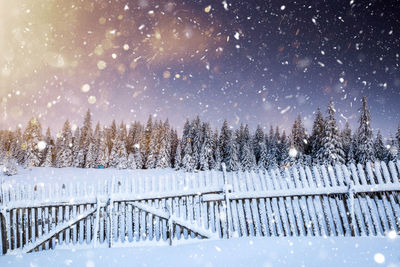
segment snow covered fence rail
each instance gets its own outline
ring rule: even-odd
[[[12,187],[2,186],[0,213],[0,250],[4,253],[27,252],[58,247],[101,246],[105,247],[130,245],[155,242],[169,244],[192,239],[213,238],[227,238],[239,236],[344,236],[383,235],[390,231],[400,232],[400,161],[387,164],[383,162],[369,163],[365,166],[357,165],[316,166],[312,167],[293,166],[284,170],[272,169],[265,172],[233,173],[219,172],[179,173],[149,177],[139,176],[101,180],[96,183],[76,183],[56,185],[44,185],[20,184]]]

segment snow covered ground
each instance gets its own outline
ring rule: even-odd
[[[163,246],[102,249],[58,250],[8,256],[0,256],[0,266],[84,266],[88,267],[111,266],[250,266],[325,266],[388,266],[392,267],[400,266],[400,238],[370,238],[366,237],[352,238],[342,238],[338,237],[328,238],[305,238],[247,238],[212,241],[202,241],[198,243],[174,246]]]
[[[85,182],[91,182],[99,180],[110,179],[113,177],[130,177],[140,175],[147,177],[163,175],[181,172],[183,171],[176,171],[172,169],[152,169],[146,170],[142,169],[132,170],[127,169],[123,170],[109,168],[103,169],[91,169],[75,168],[71,167],[67,168],[39,167],[34,167],[30,169],[18,168],[18,174],[13,176],[5,176],[2,171],[0,175],[5,183],[15,184],[20,183],[35,183],[33,184],[42,183],[67,183],[76,181]]]

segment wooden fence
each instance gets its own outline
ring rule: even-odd
[[[293,166],[288,168],[254,172],[224,172],[172,173],[165,176],[147,177],[114,178],[86,184],[82,183],[37,185],[20,183],[15,186],[2,185],[0,213],[0,250],[4,254],[36,251],[66,247],[113,247],[155,243],[171,244],[206,238],[215,239],[248,236],[382,236],[391,231],[400,232],[400,161],[387,163],[381,162],[369,163],[365,166],[357,165],[316,166],[312,167]]]

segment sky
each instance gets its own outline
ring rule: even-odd
[[[89,107],[95,120],[107,125],[113,120],[129,122],[136,120],[145,122],[150,114],[157,119],[169,118],[170,123],[180,131],[186,118],[193,118],[197,115],[219,128],[225,118],[234,126],[247,122],[253,130],[258,123],[266,128],[272,124],[289,130],[296,116],[301,114],[306,127],[310,129],[318,105],[325,112],[329,100],[333,99],[337,112],[337,118],[341,126],[348,120],[353,129],[357,128],[358,112],[362,96],[368,96],[374,130],[380,128],[386,136],[395,132],[400,121],[400,17],[394,16],[400,9],[397,1],[257,1],[253,0],[243,1],[224,0],[212,1],[173,1],[137,0],[133,1],[51,0],[0,0],[0,128],[14,127],[20,124],[23,128],[32,116],[39,118],[43,126],[59,130],[67,118],[75,125],[80,125]]]

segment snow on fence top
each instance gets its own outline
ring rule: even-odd
[[[193,173],[176,173],[172,172],[165,175],[154,175],[147,177],[144,171],[131,177],[116,177],[91,181],[80,182],[78,181],[52,184],[36,183],[18,183],[14,185],[7,183],[2,185],[0,201],[5,208],[42,206],[48,206],[66,203],[74,204],[85,203],[96,203],[98,198],[105,200],[111,196],[115,201],[122,200],[132,200],[164,198],[178,196],[200,195],[214,193],[221,193],[224,189],[225,183],[231,188],[230,199],[262,197],[283,197],[288,196],[341,194],[349,192],[350,187],[355,193],[387,191],[395,191],[400,189],[399,175],[400,171],[400,161],[387,163],[381,162],[367,163],[365,167],[359,164],[328,166],[322,166],[305,167],[296,165],[282,170],[278,169],[265,170],[254,172],[230,172],[226,173],[214,171],[208,171]]]
[[[0,251],[7,253],[18,251],[27,252],[65,246],[81,246],[88,245],[113,247],[146,242],[165,242],[169,244],[190,239],[239,237],[244,236],[367,236],[385,235],[389,232],[400,233],[400,161],[387,163],[381,162],[368,163],[364,166],[358,165],[312,166],[293,166],[288,168],[254,172],[217,172],[213,171],[193,173],[169,172],[164,175],[145,176],[147,172],[136,173],[131,177],[115,177],[107,179],[95,179],[91,181],[53,184],[37,184],[21,183],[11,187],[8,182],[2,185],[0,209]]]

